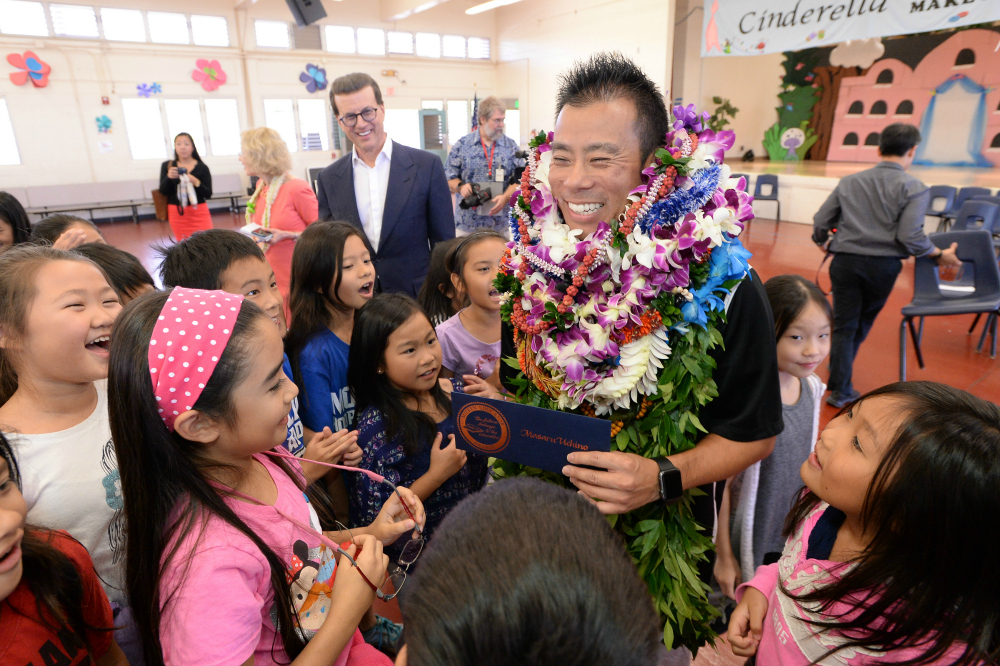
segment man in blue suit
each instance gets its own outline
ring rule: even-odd
[[[391,140],[384,130],[385,110],[379,86],[373,78],[363,73],[352,73],[333,80],[330,97],[335,118],[354,146],[352,151],[321,171],[318,178],[319,218],[347,221],[361,228],[366,236],[382,291],[404,293],[416,297],[428,271],[431,246],[456,235],[452,199],[441,159],[430,152],[408,147]]]

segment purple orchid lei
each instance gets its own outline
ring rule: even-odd
[[[560,409],[574,409],[589,403],[599,415],[632,408],[657,391],[657,377],[671,358],[671,334],[683,334],[689,326],[712,327],[709,314],[724,308],[725,284],[741,279],[748,269],[748,254],[737,238],[753,215],[744,179],[732,179],[722,157],[735,141],[733,131],[714,132],[704,126],[708,117],[691,106],[673,108],[673,125],[651,166],[643,171],[643,183],[630,194],[630,202],[639,202],[633,226],[626,222],[626,215],[602,224],[586,238],[563,223],[548,182],[552,134],[540,133],[532,142],[525,177],[512,205],[511,226],[513,238],[496,284],[506,299],[502,315],[528,338],[525,352],[558,388],[546,391]]]

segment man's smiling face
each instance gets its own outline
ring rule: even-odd
[[[625,97],[609,101],[602,101],[583,106],[564,106],[556,121],[552,146],[553,150],[549,173],[551,189],[566,223],[570,228],[583,230],[584,236],[593,232],[601,221],[609,222],[624,212],[629,192],[641,183],[641,171],[651,163],[652,156],[644,160],[636,128],[637,113],[633,102]]]

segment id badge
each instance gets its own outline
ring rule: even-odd
[[[495,174],[495,182],[503,182],[505,178],[505,171],[502,167],[496,169]]]

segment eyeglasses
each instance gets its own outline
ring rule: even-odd
[[[406,581],[409,566],[413,564],[422,551],[425,539],[421,532],[418,537],[411,539],[404,547],[398,559],[398,564],[392,564],[381,588],[375,585],[367,576],[354,558],[341,548],[337,550],[355,567],[363,579],[375,593],[378,598],[384,601],[390,601],[398,595]],[[338,528],[348,533],[353,543],[353,535],[350,529],[338,522]],[[388,593],[384,590],[390,582],[392,591]]]
[[[348,127],[352,127],[356,126],[359,115],[365,122],[370,122],[374,120],[377,114],[378,110],[377,108],[367,107],[359,113],[354,113],[346,114],[338,119],[341,122]]]

